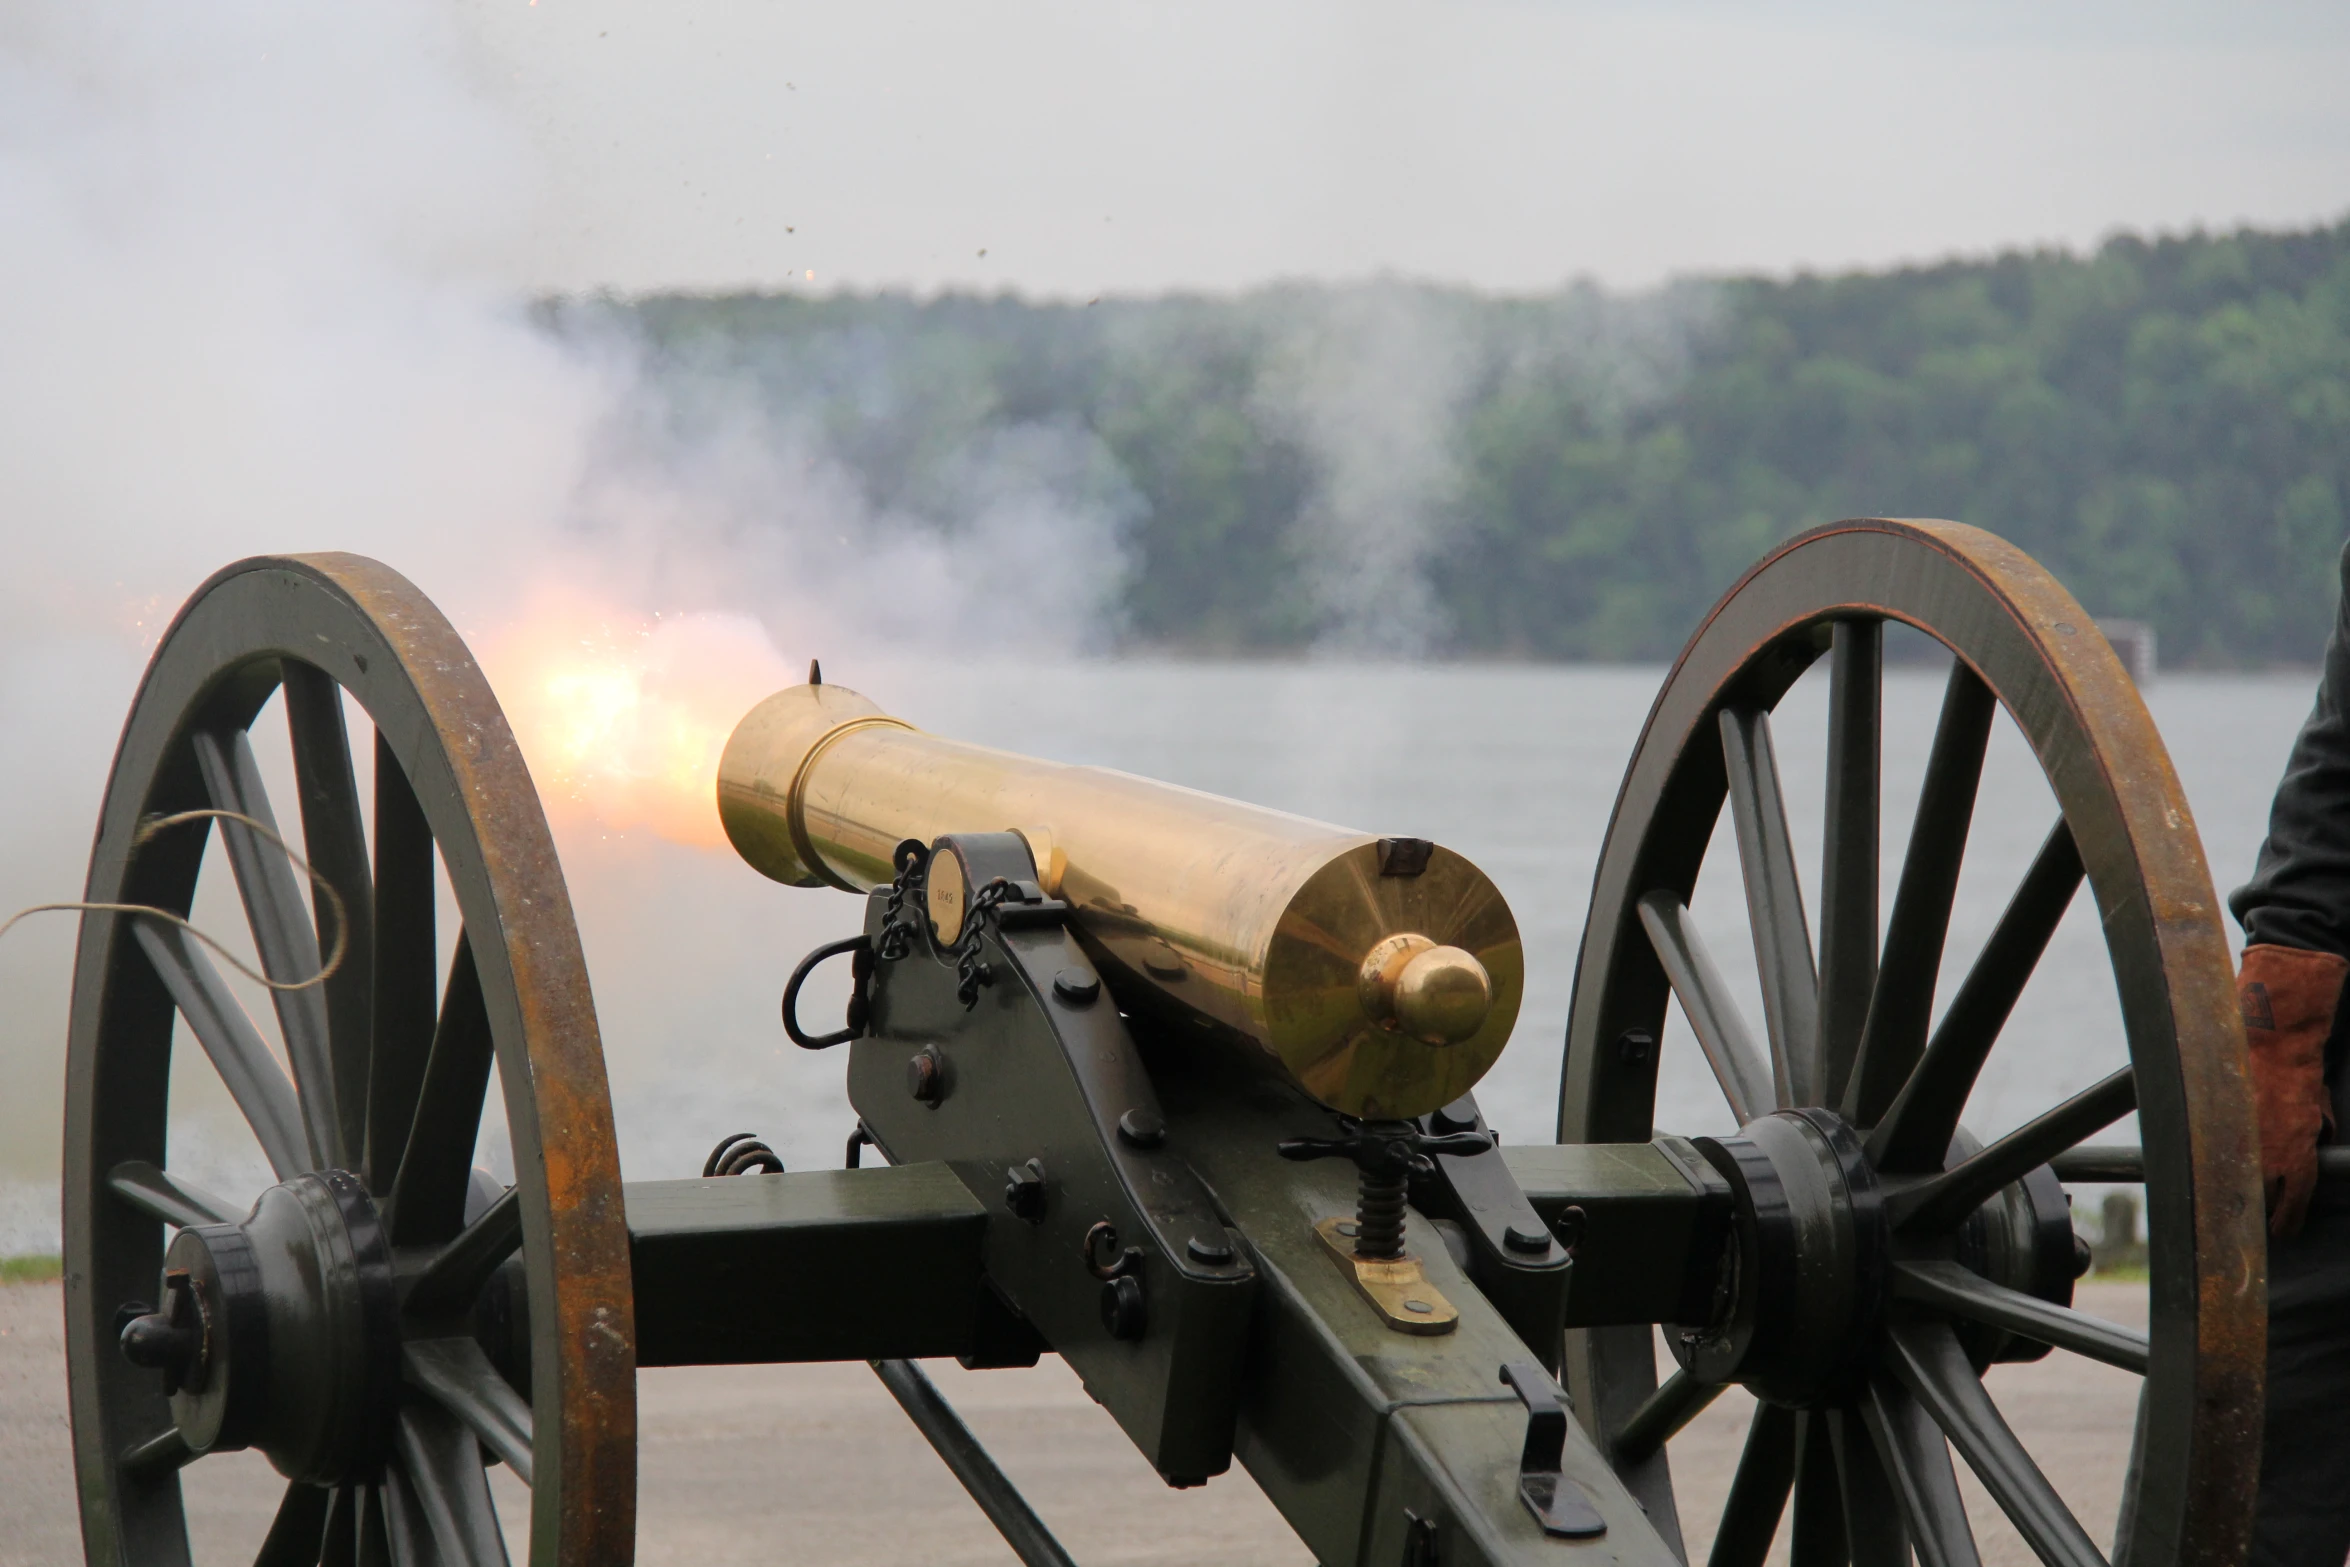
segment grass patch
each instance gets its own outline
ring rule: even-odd
[[[2096,1269],[2089,1277],[2090,1281],[2102,1283],[2143,1284],[2148,1283],[2150,1276],[2147,1266],[2143,1263],[2135,1263]]]
[[[62,1262],[60,1256],[35,1254],[0,1258],[0,1284],[36,1283],[53,1281],[62,1276]]]

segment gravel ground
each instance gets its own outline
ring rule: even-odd
[[[640,1561],[650,1567],[736,1563],[999,1565],[1014,1560],[863,1365],[663,1369],[641,1376]],[[949,1363],[928,1368],[1081,1563],[1093,1564],[1228,1563],[1238,1567],[1309,1567],[1310,1560],[1251,1481],[1239,1469],[1199,1490],[1167,1491],[1065,1368],[1051,1359],[1032,1371],[967,1373]],[[78,1561],[57,1285],[0,1286],[0,1567]],[[2137,1378],[2059,1352],[2038,1365],[1995,1369],[1990,1386],[2014,1426],[2102,1546],[2109,1543],[2135,1408]],[[187,1488],[198,1563],[250,1562],[283,1485],[258,1457],[237,1453],[204,1461]],[[1753,1405],[1733,1389],[1676,1440],[1671,1450],[1692,1556],[1702,1561]],[[1986,1567],[2020,1567],[2034,1559],[1961,1466]],[[2143,1286],[2089,1283],[2079,1304],[2114,1321],[2144,1324]],[[520,1518],[522,1496],[498,1470],[507,1516]]]

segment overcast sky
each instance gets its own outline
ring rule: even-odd
[[[514,110],[544,165],[521,268],[530,281],[567,288],[765,285],[1002,287],[1069,296],[1390,272],[1520,290],[1581,276],[1631,286],[1682,273],[1870,265],[2032,243],[2089,244],[2117,228],[2306,224],[2350,210],[2350,5],[2116,3],[1871,6],[1826,0],[1774,7],[1676,0],[1642,5],[1529,0],[1136,3],[1132,0],[859,0],[846,4],[465,0],[476,68]]]

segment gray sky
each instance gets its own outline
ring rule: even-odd
[[[853,4],[468,0],[462,10],[488,88],[508,103],[543,163],[517,266],[529,281],[569,288],[761,285],[983,287],[1071,295],[1392,272],[1516,290],[1583,276],[1633,286],[1678,273],[1868,265],[2042,242],[2086,245],[2117,228],[2304,224],[2350,209],[2350,8],[2339,4],[1783,5],[1306,0],[1290,4],[860,0]]]

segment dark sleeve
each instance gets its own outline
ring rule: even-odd
[[[2344,597],[2337,603],[2337,620],[2326,647],[2322,678],[2314,709],[2296,739],[2272,805],[2269,829],[2250,881],[2230,895],[2229,905],[2249,941],[2350,956],[2350,548],[2346,548],[2341,563]]]

